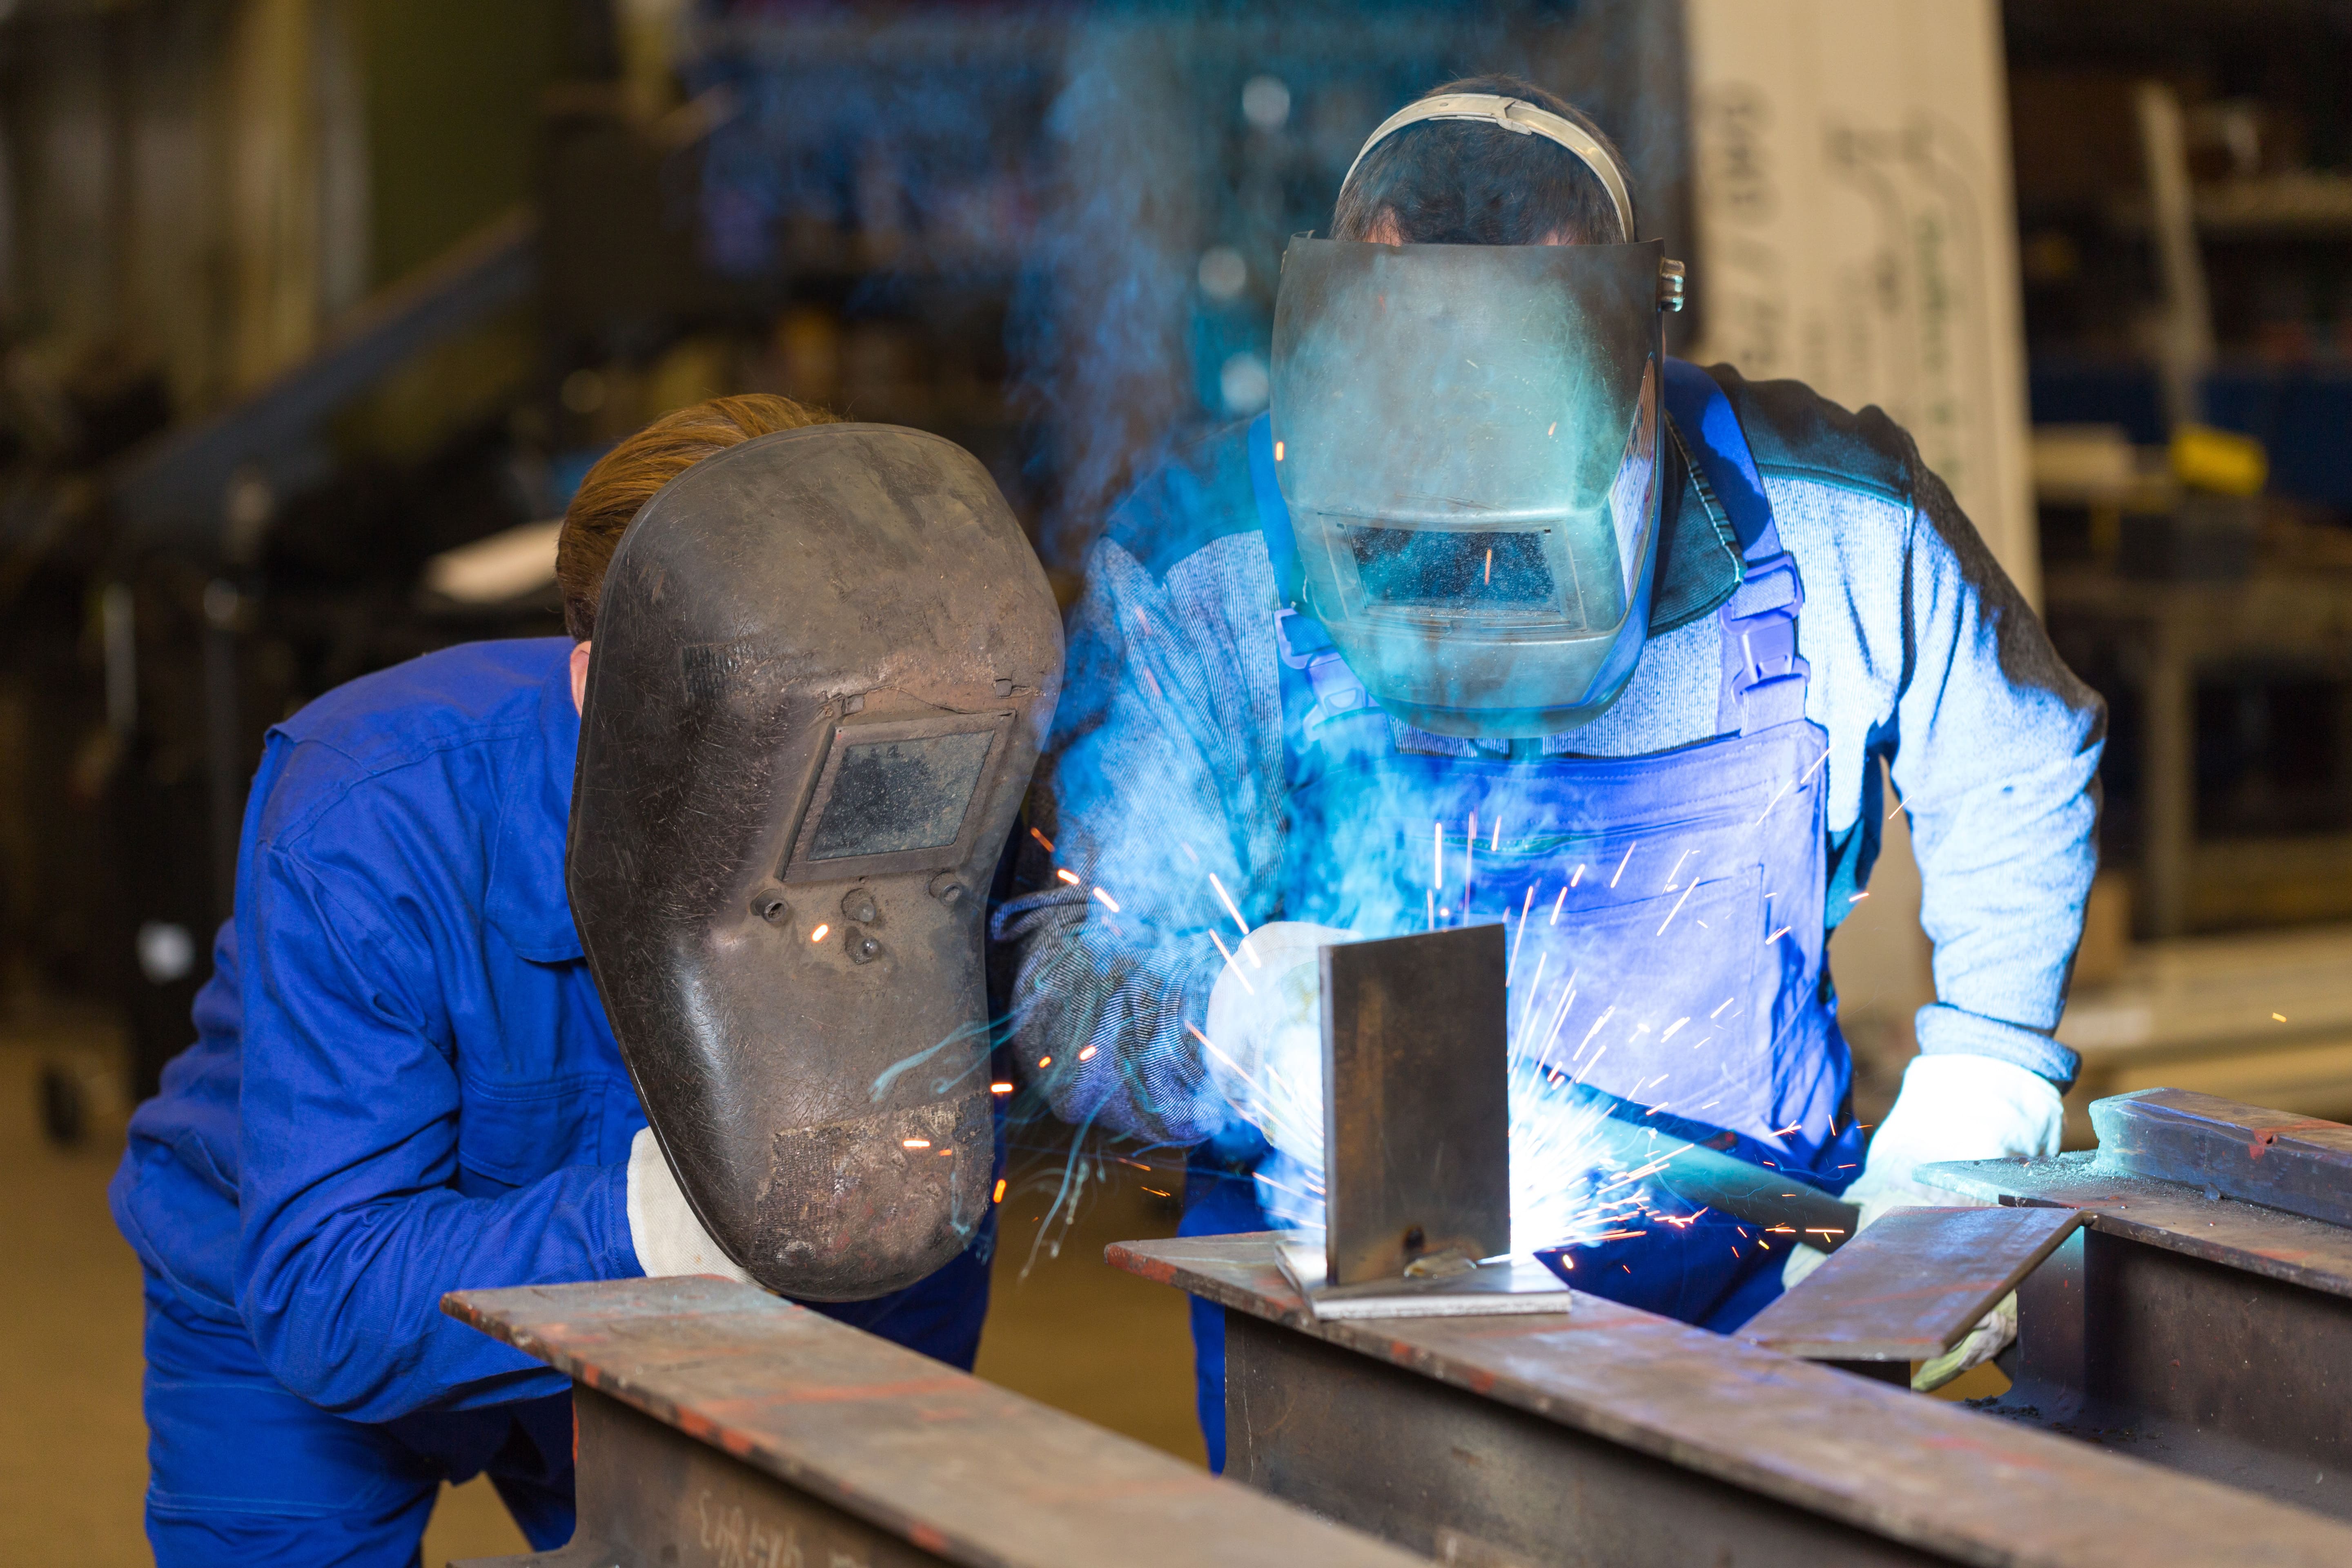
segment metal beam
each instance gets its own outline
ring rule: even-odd
[[[1091,1568],[1108,1562],[1145,1568],[1215,1564],[1249,1568],[1405,1568],[1414,1560],[1357,1531],[1318,1520],[1161,1453],[745,1285],[704,1277],[454,1292],[443,1310],[555,1366],[576,1380],[578,1530],[572,1544],[551,1553],[478,1562],[470,1568],[782,1568],[786,1565],[971,1563],[993,1568]]]
[[[1931,1562],[2097,1568],[2120,1562],[2248,1561],[2313,1565],[2352,1562],[2352,1529],[2335,1521],[1581,1294],[1569,1315],[1317,1322],[1277,1268],[1270,1235],[1117,1244],[1111,1263],[1224,1306],[1228,1330],[1228,1470],[1291,1500],[1365,1524],[1411,1550],[1488,1564],[1711,1563]]]
[[[1968,1162],[1923,1167],[1923,1178],[1991,1203],[2079,1210],[2085,1227],[2020,1287],[2019,1369],[2013,1389],[1987,1409],[1997,1414],[2334,1515],[2352,1520],[2352,1432],[2343,1415],[2352,1386],[2352,1229],[2223,1194],[2219,1188],[2137,1176],[2105,1162],[2103,1152],[2042,1160]],[[2128,1159],[2155,1159],[2144,1147]]]
[[[249,473],[279,487],[325,421],[413,355],[446,339],[527,294],[536,280],[536,218],[520,208],[477,231],[429,267],[359,307],[324,347],[236,403],[204,420],[166,432],[132,449],[113,468],[107,488],[133,546],[173,544],[207,553],[222,552],[232,485]]]

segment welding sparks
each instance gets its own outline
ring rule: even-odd
[[[1082,1062],[1091,1059],[1097,1053],[1098,1047],[1089,1045],[1078,1052],[1077,1059]]]
[[[1620,864],[1608,884],[1611,889],[1616,888],[1635,849],[1638,846],[1638,840],[1629,845]]]
[[[1055,848],[1054,843],[1036,828],[1033,826],[1030,830],[1030,836],[1045,848],[1046,852],[1050,854],[1054,852]]]
[[[1275,461],[1279,462],[1285,459],[1286,443],[1277,439],[1274,444],[1273,453]]]
[[[902,1140],[902,1147],[910,1150],[919,1150],[931,1148],[931,1142],[928,1139],[917,1137]]]
[[[1076,874],[1066,868],[1057,868],[1055,874],[1059,879],[1072,886],[1077,886],[1081,884],[1081,879]]]
[[[811,931],[809,939],[812,943],[821,943],[830,932],[830,923],[820,923]]]
[[[1444,837],[1443,822],[1433,823],[1433,889],[1443,890],[1444,885]]]
[[[1557,899],[1549,923],[1556,926],[1564,905],[1565,898],[1570,887],[1563,887]],[[1580,876],[1583,868],[1579,867]]]
[[[1234,954],[1228,949],[1215,931],[1211,930],[1208,934],[1224,960],[1230,971],[1243,985],[1246,993],[1253,995],[1256,994],[1245,973],[1234,961]]]
[[[1214,872],[1210,872],[1207,877],[1218,897],[1238,927],[1245,945],[1247,937],[1251,934],[1251,927],[1242,915],[1235,902]]]
[[[1485,565],[1485,585],[1491,585],[1494,551],[1491,546],[1486,550]]]
[[[992,1202],[1001,1204],[1006,1192],[1007,1184],[1006,1179],[1000,1177],[995,1181]]]
[[[1003,1096],[1012,1094],[1014,1087],[1010,1081],[1000,1081],[991,1083],[991,1092],[995,1095]]]
[[[1098,886],[1092,889],[1092,896],[1115,913],[1120,912],[1120,907],[1113,898],[1104,889]]]

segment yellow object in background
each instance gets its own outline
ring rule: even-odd
[[[2175,427],[2170,443],[2170,463],[2176,479],[2185,487],[2227,495],[2252,496],[2261,493],[2267,480],[2267,456],[2262,442],[2252,437],[2201,425],[2184,424]]]

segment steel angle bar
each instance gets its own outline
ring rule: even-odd
[[[2341,1226],[2352,1226],[2352,1126],[2258,1108],[2186,1090],[2154,1089],[2094,1101],[2089,1112],[2102,1164],[2135,1175],[2212,1189],[2221,1194]]]
[[[2352,1526],[2244,1491],[2156,1469],[2134,1460],[1580,1293],[1567,1315],[1318,1322],[1278,1268],[1273,1235],[1118,1244],[1108,1250],[1113,1265],[1196,1294],[1226,1310],[1228,1474],[1442,1560],[1495,1565],[1550,1564],[1951,1563],[2106,1568],[2110,1563],[2228,1561],[2317,1564],[2352,1563]]]
[[[1365,1535],[1312,1517],[1152,1449],[747,1286],[705,1277],[453,1292],[445,1311],[562,1370],[576,1381],[578,1528],[572,1543],[550,1553],[477,1562],[470,1568],[800,1568],[951,1563],[1002,1568],[1093,1568],[1094,1564],[1406,1567],[1413,1559]]]
[[[2344,1415],[2352,1392],[2352,1229],[2225,1191],[2223,1186],[2318,1208],[2334,1126],[2169,1091],[2095,1103],[2093,1117],[2117,1132],[2115,1149],[2041,1160],[1958,1163],[1923,1167],[1922,1178],[1990,1203],[2079,1211],[2084,1228],[2021,1285],[2016,1384],[1987,1411],[2318,1510],[2352,1520],[2352,1423]],[[2238,1149],[2263,1148],[2241,1166],[2221,1144],[2244,1135]],[[2201,1176],[2195,1184],[2137,1173],[2152,1168]],[[2274,1177],[2270,1155],[2287,1150]]]

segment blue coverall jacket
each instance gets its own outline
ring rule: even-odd
[[[564,638],[472,644],[424,657],[333,690],[271,731],[245,819],[234,910],[194,1012],[198,1040],[166,1069],[162,1094],[139,1109],[110,1195],[116,1219],[145,1265],[149,1307],[150,1527],[161,1562],[409,1562],[438,1481],[489,1469],[536,1545],[560,1544],[571,1531],[568,1384],[562,1374],[441,1314],[447,1289],[638,1276],[625,1214],[626,1155],[644,1115],[625,1069],[568,910],[562,864],[578,731]],[[986,1305],[985,1243],[906,1293],[825,1310],[969,1366]]]

